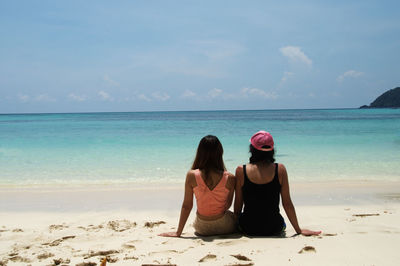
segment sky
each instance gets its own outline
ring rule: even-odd
[[[72,1],[39,1],[1,0],[0,5],[0,113],[117,112],[142,111],[290,109],[337,108],[354,108],[370,103],[382,93],[400,85],[400,1],[341,1],[217,1],[213,0],[191,1],[155,0],[137,1]]]

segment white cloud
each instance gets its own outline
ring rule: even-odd
[[[22,94],[18,94],[17,96],[19,100],[19,101],[24,103],[29,101],[30,100],[30,96],[28,95]]]
[[[35,98],[34,96],[34,101],[43,102],[52,102],[56,101],[56,99],[52,97],[47,94],[40,94],[41,95],[37,95]]]
[[[280,85],[283,85],[290,77],[294,75],[294,73],[285,71],[282,78],[281,77]]]
[[[137,97],[138,99],[143,100],[149,102],[152,100],[144,94],[139,94]]]
[[[300,47],[294,46],[288,46],[280,48],[280,52],[291,61],[294,62],[300,62],[310,66],[312,65],[312,60],[307,57]]]
[[[24,103],[29,102],[55,102],[56,100],[56,99],[52,97],[47,94],[40,94],[36,96],[32,97],[28,95],[24,94],[18,94],[17,97],[18,98],[20,102]]]
[[[194,98],[198,95],[197,94],[190,90],[185,90],[182,95],[181,98]]]
[[[343,79],[350,78],[357,78],[364,75],[364,73],[362,72],[357,71],[353,70],[349,70],[342,74],[343,75],[338,76],[336,80],[339,82],[343,82],[345,80]]]
[[[119,86],[119,83],[112,79],[106,74],[105,76],[104,74],[103,80],[107,83],[112,86]]]
[[[102,99],[103,100],[108,101],[106,100],[112,101],[113,99],[107,92],[103,91],[99,91],[98,94]]]
[[[73,100],[78,102],[82,102],[86,100],[87,99],[85,95],[77,95],[73,93],[71,93],[68,95],[68,99],[69,98]]]
[[[259,97],[267,99],[275,99],[278,97],[276,93],[274,92],[267,92],[263,90],[256,88],[243,88],[241,91],[242,95],[246,97],[253,96]]]
[[[164,101],[166,101],[171,98],[170,97],[168,94],[165,93],[155,92],[151,94],[152,97],[157,100]]]
[[[219,96],[220,94],[221,96],[222,91],[221,89],[215,88],[213,89],[208,92],[208,96],[211,98],[215,98]]]

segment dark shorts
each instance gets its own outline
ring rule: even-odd
[[[241,213],[238,220],[238,230],[244,234],[251,236],[273,236],[280,235],[285,232],[286,228],[286,224],[282,216],[276,219],[269,219],[263,218],[265,219],[256,218],[252,219],[249,217],[244,217]]]

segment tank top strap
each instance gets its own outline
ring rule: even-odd
[[[195,177],[197,185],[197,186],[201,187],[205,186],[205,184],[203,178],[201,177],[201,173],[200,169],[196,169],[195,172]]]
[[[229,177],[229,173],[228,171],[224,171],[221,181],[219,182],[221,185],[221,186],[225,187]]]
[[[243,167],[244,178],[244,182],[247,183],[249,181],[248,178],[246,170],[246,164],[244,164]]]
[[[280,184],[279,181],[278,172],[278,163],[275,163],[275,172],[273,181],[276,182],[278,182],[278,184]]]

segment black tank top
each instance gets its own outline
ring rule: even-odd
[[[273,179],[271,182],[264,184],[255,184],[249,180],[246,171],[246,165],[243,165],[244,179],[244,183],[242,187],[244,206],[243,212],[239,219],[240,228],[248,235],[273,235],[282,231],[284,224],[283,218],[280,214],[279,205],[281,187],[278,176],[278,164],[275,164],[275,174]]]

